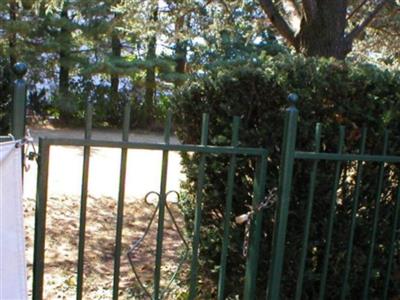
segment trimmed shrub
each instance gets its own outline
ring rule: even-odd
[[[361,127],[368,126],[367,153],[381,154],[384,128],[390,129],[390,141],[389,154],[400,155],[400,74],[381,70],[371,65],[351,64],[332,60],[279,55],[272,58],[266,58],[262,65],[247,64],[241,67],[218,69],[187,82],[176,95],[171,105],[175,116],[176,133],[183,143],[199,143],[202,112],[210,112],[209,144],[226,145],[230,144],[232,116],[241,116],[240,142],[242,146],[267,148],[270,152],[268,166],[267,193],[274,195],[278,182],[280,151],[283,136],[284,110],[288,105],[286,99],[289,92],[294,92],[301,96],[298,105],[300,113],[296,150],[313,150],[315,122],[323,122],[322,151],[337,152],[339,125],[346,125],[346,152],[357,152],[359,148]],[[209,156],[207,160],[201,232],[200,267],[203,278],[211,278],[211,287],[201,297],[215,297],[220,256],[228,158]],[[306,300],[316,298],[318,294],[332,190],[335,162],[319,162],[303,295]],[[295,290],[302,243],[309,177],[311,164],[303,161],[296,161],[293,182],[293,191],[290,205],[281,299],[293,299]],[[326,295],[330,299],[338,298],[342,284],[353,200],[356,163],[345,163],[341,173],[341,188],[337,191],[339,198],[337,205]],[[350,296],[355,299],[361,298],[375,205],[378,164],[368,163],[364,168],[357,219],[350,279]],[[398,179],[398,166],[391,165],[385,169],[386,181],[382,196],[377,240],[369,295],[378,297],[382,293],[393,214],[395,184]],[[242,253],[244,227],[235,224],[232,217],[228,264],[227,297],[242,294],[245,263]],[[241,157],[238,162],[233,203],[233,216],[247,212],[251,201],[254,160]],[[260,253],[257,299],[264,298],[268,275],[275,207],[263,212],[263,232]],[[182,162],[187,178],[183,185],[186,195],[180,202],[190,233],[193,226],[198,156],[182,154]],[[393,277],[400,269],[399,248],[397,243],[395,257]],[[400,291],[393,283],[389,289],[392,296]]]

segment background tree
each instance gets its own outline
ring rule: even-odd
[[[260,4],[262,8],[268,16],[270,21],[279,34],[292,46],[299,52],[307,56],[315,56],[334,57],[339,59],[343,59],[352,51],[354,42],[374,20],[380,14],[389,14],[399,10],[399,5],[394,1],[381,0],[379,1],[371,0],[350,1],[342,0],[338,1],[322,0],[304,0],[300,1],[294,0],[275,1],[271,0],[259,0]],[[390,23],[392,21],[389,17],[386,21]]]

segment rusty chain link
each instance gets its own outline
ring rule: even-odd
[[[254,215],[262,210],[269,208],[273,205],[274,205],[277,199],[276,190],[278,189],[274,188],[269,191],[268,196],[266,196],[264,201],[260,203],[259,204],[255,210],[254,210],[252,206],[248,206],[250,210],[246,213],[238,216],[235,218],[235,222],[240,225],[246,222],[245,226],[245,230],[242,256],[247,257],[250,238],[250,234],[251,222],[253,218]]]

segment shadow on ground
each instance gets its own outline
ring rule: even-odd
[[[44,293],[45,299],[75,299],[79,232],[79,221],[80,199],[68,197],[48,198],[46,240]],[[85,299],[111,299],[113,280],[117,202],[114,198],[99,198],[88,197],[87,214],[83,295]],[[122,247],[120,285],[120,299],[148,299],[136,280],[134,273],[128,261],[127,252],[131,244],[143,235],[156,207],[141,200],[125,202]],[[169,215],[166,212],[161,274],[162,274],[161,286],[165,287],[170,277],[176,269],[182,256],[184,245]],[[148,234],[132,257],[141,280],[151,292],[153,280],[158,215],[157,213]],[[28,265],[29,288],[31,289],[32,281],[33,233],[35,199],[25,199],[25,219]],[[176,299],[178,294],[182,292],[180,282],[186,277],[187,271],[186,263],[176,281],[171,285],[172,291],[167,298]],[[171,211],[174,216],[179,227],[184,228],[184,221],[176,205],[170,204]]]

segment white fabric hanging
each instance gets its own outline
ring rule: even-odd
[[[0,143],[0,300],[18,300],[27,299],[27,282],[25,252],[25,239],[23,221],[22,192],[22,158],[21,147],[15,148],[17,141]]]

